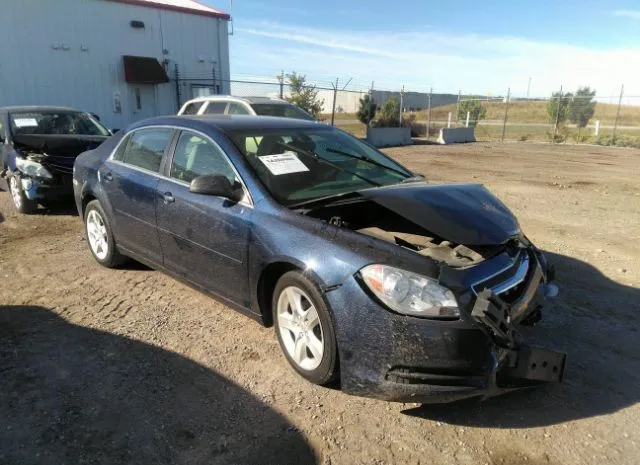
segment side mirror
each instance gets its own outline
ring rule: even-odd
[[[241,186],[237,183],[234,185],[231,184],[227,177],[217,174],[199,176],[193,179],[190,184],[190,192],[205,195],[211,195],[226,198],[234,202],[238,202],[243,199],[244,194]]]
[[[113,128],[111,129],[110,130],[111,134],[114,135],[120,131],[120,129],[118,128]]]

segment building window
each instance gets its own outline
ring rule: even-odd
[[[135,88],[135,94],[136,106],[136,110],[140,110],[142,109],[141,100],[141,93],[140,88]]]
[[[192,85],[192,98],[205,97],[212,95],[215,95],[214,89],[212,86]]]

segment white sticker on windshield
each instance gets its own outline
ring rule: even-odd
[[[291,152],[284,152],[286,153],[263,156],[258,157],[273,175],[278,175],[289,174],[310,171],[300,160],[295,153]]]
[[[34,118],[15,118],[14,121],[15,126],[19,128],[28,127],[37,127],[38,123],[36,119]]]

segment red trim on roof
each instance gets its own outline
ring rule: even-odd
[[[116,2],[139,6],[162,9],[166,10],[198,15],[218,18],[226,20],[230,20],[231,16],[228,14],[219,10],[216,10],[195,0],[192,2],[202,5],[210,10],[203,10],[185,7],[164,3],[160,0],[111,0]]]

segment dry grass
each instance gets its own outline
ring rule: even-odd
[[[547,123],[547,101],[516,101],[509,104],[508,115],[508,119],[513,123]],[[599,119],[603,125],[609,125],[614,124],[616,115],[617,108],[616,104],[603,103],[599,102],[596,106],[594,118],[590,119],[592,123]],[[640,106],[622,105],[618,125],[635,125],[640,126]],[[492,102],[482,102],[488,111],[484,120],[503,120],[505,111],[505,103],[494,101]],[[432,109],[431,120],[446,120],[450,111],[453,116],[455,120],[456,104],[451,104]],[[417,119],[427,119],[427,111],[422,111],[417,114]]]

